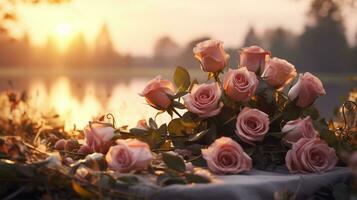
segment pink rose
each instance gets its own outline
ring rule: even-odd
[[[239,114],[237,118],[236,127],[236,133],[242,141],[246,142],[246,143],[254,145],[253,141],[254,142],[258,141],[262,141],[264,138],[269,129],[269,119],[267,114],[257,109],[253,109],[245,107]]]
[[[145,130],[149,129],[149,127],[146,120],[144,119],[140,119],[142,120],[138,120],[136,127],[137,128],[144,129]]]
[[[242,148],[239,144],[228,137],[222,137],[215,140],[215,142],[210,145],[207,149],[202,149],[202,153],[203,157],[207,162],[208,167],[212,172],[217,174],[234,173],[238,173],[244,171],[249,171],[252,167],[252,161],[250,157],[244,152]]]
[[[242,67],[235,70],[231,70],[230,68],[224,78],[223,87],[225,91],[227,96],[236,101],[248,101],[254,94],[259,83],[259,82],[254,72],[252,72],[248,71],[246,67]]]
[[[281,131],[285,133],[282,141],[292,144],[296,142],[301,138],[313,138],[318,137],[318,133],[314,128],[310,116],[308,116],[303,119],[298,119],[287,122],[282,129],[283,130]]]
[[[262,48],[258,46],[249,46],[251,47],[246,47],[241,49],[240,52],[240,61],[239,66],[242,67],[247,67],[248,70],[252,72],[257,72],[258,70],[262,73],[264,71],[265,63],[269,60],[270,56],[270,52],[266,51]]]
[[[318,138],[301,138],[299,141],[293,144],[292,149],[287,152],[285,160],[286,165],[291,173],[295,173],[300,172],[300,173],[319,172],[325,172],[332,169],[336,165],[338,160],[334,149],[329,147],[324,141]]]
[[[274,87],[279,89],[290,83],[294,78],[297,75],[295,67],[290,63],[283,59],[275,58],[275,57],[271,59],[270,59],[266,66],[265,70],[262,75],[262,76],[266,81],[269,86]]]
[[[217,40],[207,40],[197,44],[193,49],[193,54],[194,52],[195,57],[200,63],[203,70],[203,71],[210,72],[216,72],[220,71],[225,68],[225,67],[228,63],[229,55],[224,51],[222,42]]]
[[[116,141],[117,145],[111,147],[106,155],[106,160],[110,168],[116,171],[125,173],[134,170],[146,170],[150,164],[153,156],[148,145],[147,144],[136,139],[128,139],[124,140],[120,139]]]
[[[148,104],[155,108],[160,110],[164,110],[170,107],[172,103],[172,99],[169,97],[174,95],[175,91],[175,87],[170,81],[162,79],[161,76],[156,76],[153,80],[149,81],[149,82],[144,89],[139,95],[144,96]]]
[[[300,107],[306,107],[312,104],[319,96],[324,95],[326,94],[321,81],[315,76],[308,72],[307,73],[301,74],[299,76],[298,82],[291,88],[288,94],[289,99],[293,101],[293,100],[297,99],[296,105]]]
[[[221,90],[218,84],[214,82],[212,83],[208,83],[210,84],[205,83],[198,86],[196,85],[193,86],[191,93],[187,94],[183,97],[184,102],[190,112],[197,114],[200,117],[205,118],[214,116],[220,113],[222,106],[223,108],[223,104],[224,103],[220,102],[221,94]]]
[[[92,152],[106,153],[107,152],[109,148],[113,143],[111,140],[113,138],[115,129],[111,126],[107,124],[94,122],[90,122],[90,124],[85,127],[83,131],[84,131],[84,133],[86,145],[91,151]]]

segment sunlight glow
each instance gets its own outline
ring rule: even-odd
[[[70,24],[68,23],[61,23],[63,24],[59,24],[56,28],[56,32],[58,36],[62,37],[66,37],[70,36],[73,30]]]
[[[53,31],[53,33],[60,49],[60,50],[64,50],[71,40],[75,34],[74,26],[75,28],[75,26],[70,23],[66,22],[62,22],[57,25]]]

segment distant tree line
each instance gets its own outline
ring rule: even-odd
[[[357,73],[357,41],[354,46],[348,44],[345,33],[344,22],[341,12],[343,6],[349,2],[354,3],[354,0],[312,0],[310,9],[308,15],[308,22],[302,34],[295,34],[290,31],[280,27],[273,29],[267,30],[262,34],[257,34],[253,26],[249,29],[241,46],[226,49],[231,57],[230,67],[236,67],[238,62],[238,54],[237,49],[244,46],[257,45],[261,46],[273,52],[273,56],[285,58],[299,68],[299,71],[305,71],[339,73]],[[208,37],[202,37],[193,40],[181,48],[173,39],[168,36],[161,37],[154,45],[154,57],[134,57],[119,53],[114,49],[107,26],[103,25],[94,43],[94,48],[90,50],[86,44],[84,36],[81,32],[75,37],[74,37],[67,50],[62,55],[58,50],[55,39],[49,36],[44,47],[40,48],[33,47],[29,43],[29,38],[27,34],[19,41],[13,42],[6,37],[0,35],[0,66],[5,66],[12,67],[21,66],[48,67],[61,65],[71,67],[93,67],[97,66],[104,67],[128,67],[132,66],[155,67],[174,67],[178,65],[188,67],[198,67],[198,63],[193,57],[192,49],[199,42],[210,38]]]
[[[252,26],[248,31],[241,47],[253,45],[259,45],[273,52],[273,56],[284,58],[296,65],[300,71],[333,72],[340,72],[344,73],[349,72],[357,73],[357,34],[354,47],[348,44],[345,34],[344,22],[341,12],[341,6],[353,6],[355,0],[313,0],[308,14],[309,23],[306,25],[302,34],[297,35],[283,28],[279,27],[274,29],[266,30],[264,34],[258,35]],[[168,58],[155,61],[162,66],[172,66],[176,64],[187,66],[198,66],[197,62],[192,57],[192,48],[198,42],[206,39],[209,37],[203,37],[194,40],[184,47],[181,53],[177,54],[176,59],[172,59],[172,54],[170,57],[171,63]],[[164,57],[163,52],[169,51],[174,52],[180,52],[172,49],[174,42],[169,37],[164,37],[165,39],[159,39],[155,48],[161,51],[155,51],[156,58]],[[237,51],[240,47],[226,49],[231,57],[230,67],[235,67],[238,63],[238,53]]]
[[[83,33],[79,33],[75,36],[74,36],[66,49],[62,54],[58,47],[55,38],[51,36],[48,37],[43,47],[37,47],[30,45],[28,34],[24,34],[23,38],[17,41],[11,40],[5,35],[0,35],[0,66],[5,67],[54,67],[59,66],[74,67],[78,68],[85,67],[104,66],[102,67],[121,66],[129,66],[131,61],[130,55],[123,55],[118,53],[114,48],[111,39],[109,31],[106,25],[103,25],[96,38],[93,49],[90,49],[85,42],[85,38]]]

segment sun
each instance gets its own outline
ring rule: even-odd
[[[55,29],[57,35],[60,37],[66,38],[64,37],[69,37],[73,31],[73,30],[72,26],[68,23],[62,23],[58,25],[57,24],[56,31]]]
[[[74,27],[72,24],[65,22],[61,23],[58,23],[60,24],[56,25],[53,31],[56,41],[57,39],[58,46],[61,51],[65,50],[65,49],[72,38],[75,34]]]

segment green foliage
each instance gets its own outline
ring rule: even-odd
[[[174,82],[177,87],[179,91],[185,91],[189,88],[191,83],[190,76],[188,72],[185,68],[181,67],[177,67],[174,74],[173,78]]]
[[[174,155],[170,153],[163,153],[162,156],[163,156],[163,160],[167,167],[170,169],[174,170],[178,172],[185,172],[186,168],[185,164],[182,158],[176,155]]]

